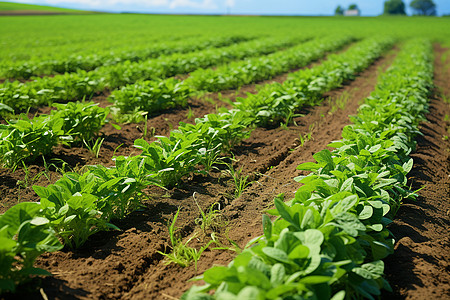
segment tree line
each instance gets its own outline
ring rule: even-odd
[[[409,5],[413,11],[413,15],[434,16],[437,14],[436,5],[432,0],[413,0]],[[383,15],[406,15],[405,7],[406,9],[405,3],[401,0],[388,0],[384,2],[384,8]],[[335,11],[335,15],[344,15],[345,9],[339,5],[338,6]],[[348,8],[348,10],[360,10],[356,4],[351,4]]]

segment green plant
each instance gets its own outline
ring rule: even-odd
[[[268,79],[298,67],[304,66],[309,62],[325,55],[326,51],[337,49],[352,40],[347,36],[345,37],[328,37],[320,39],[314,39],[267,55],[254,57],[244,60],[232,62],[228,64],[220,66],[214,69],[199,69],[191,73],[191,76],[185,80],[190,87],[196,90],[205,90],[211,92],[217,92],[229,89],[236,89],[236,97],[239,93],[239,88],[243,85]],[[218,95],[219,100],[223,101],[221,93]]]
[[[45,252],[51,252],[59,250],[63,247],[56,236],[49,224],[49,220],[39,215],[41,207],[38,203],[20,203],[8,209],[3,215],[0,215],[0,293],[7,291],[15,292],[16,285],[29,281],[31,275],[52,275],[43,269],[34,268],[34,263],[37,257]]]
[[[109,108],[105,108],[99,107],[95,102],[71,102],[66,104],[61,104],[55,103],[56,110],[52,110],[51,115],[52,119],[63,119],[63,124],[62,129],[65,135],[69,135],[73,137],[73,141],[90,141],[95,137],[107,121],[107,117],[109,113]]]
[[[133,85],[129,85],[115,91],[111,94],[110,99],[114,104],[113,113],[115,117],[118,121],[139,121],[149,114],[153,114],[162,110],[187,105],[187,100],[190,94],[189,89],[181,82],[175,79],[171,78],[170,79],[158,81],[148,81],[138,82]]]
[[[115,166],[111,167],[106,167],[101,165],[97,165],[88,167],[88,171],[98,180],[94,187],[94,194],[102,201],[106,202],[108,205],[104,207],[103,212],[107,214],[111,219],[121,219],[131,212],[142,206],[141,202],[145,195],[144,189],[151,185],[159,186],[159,181],[151,166],[152,162],[150,158],[143,156],[131,156],[129,157],[119,156],[115,158]]]
[[[329,104],[330,102],[331,108],[329,113],[332,114],[336,112],[337,110],[341,110],[344,109],[349,100],[350,96],[350,94],[346,91],[344,91],[340,96],[335,99],[333,99],[329,98],[328,100]]]
[[[179,135],[180,139],[173,138],[175,136],[167,137],[158,137],[157,142],[149,143],[141,139],[135,140],[135,147],[143,151],[141,155],[148,158],[146,165],[148,166],[148,170],[155,175],[161,186],[167,187],[171,187],[175,185],[180,181],[182,177],[194,171],[194,167],[198,164],[199,158],[193,151],[196,141],[196,136],[194,132],[188,135]]]
[[[117,227],[109,223],[109,215],[103,212],[108,204],[104,199],[100,199],[93,194],[96,180],[93,174],[87,173],[80,175],[76,173],[66,173],[63,177],[54,184],[47,187],[33,186],[33,189],[40,198],[43,214],[49,221],[50,226],[54,229],[58,237],[63,240],[65,245],[71,248],[77,248],[84,244],[90,236],[97,232],[111,228],[118,230]]]
[[[242,166],[241,168],[237,170],[234,168],[232,163],[225,163],[225,164],[228,168],[226,171],[232,178],[234,185],[235,188],[234,195],[235,198],[239,198],[243,192],[247,187],[253,183],[252,181],[248,181],[249,175],[242,176]]]
[[[192,236],[184,242],[180,239],[176,237],[176,229],[175,224],[179,214],[181,208],[179,208],[172,221],[169,227],[169,236],[170,238],[172,251],[169,253],[157,252],[163,255],[168,259],[168,264],[172,263],[176,263],[182,267],[187,267],[194,261],[196,271],[197,269],[197,263],[201,255],[210,245],[213,241],[209,242],[198,250],[195,248],[189,247],[188,245],[195,237],[195,235]]]
[[[188,112],[186,114],[186,118],[190,120],[191,119],[195,117],[194,113],[189,105],[188,110]]]
[[[90,145],[87,141],[83,139],[83,142],[84,144],[92,155],[97,158],[99,157],[99,155],[104,139],[99,137],[94,141],[93,145]]]
[[[224,221],[221,214],[220,209],[213,208],[219,206],[217,202],[212,204],[206,211],[203,211],[199,205],[194,192],[193,197],[194,202],[198,208],[201,215],[201,217],[195,219],[195,223],[200,226],[203,233],[207,234],[208,231],[212,229],[213,233],[217,232],[219,228],[227,226],[227,222]]]
[[[63,128],[63,119],[54,119],[50,116],[44,115],[30,119],[24,114],[17,120],[11,121],[6,125],[0,123],[0,164],[14,169],[24,161],[33,160],[43,155],[51,153],[53,147],[57,145],[64,133]]]
[[[277,82],[265,85],[257,94],[250,94],[245,98],[238,98],[233,107],[244,112],[255,119],[254,124],[258,126],[277,126],[282,122],[286,123],[286,119],[290,118],[297,109],[305,105],[315,105],[321,102],[323,93],[339,86],[344,82],[353,79],[356,73],[366,68],[377,58],[393,45],[394,39],[387,37],[375,38],[367,39],[353,45],[343,53],[330,55],[326,61],[319,65],[309,68],[302,69],[296,72],[290,73],[288,79],[281,84]],[[337,37],[316,41],[308,56],[323,55],[328,49],[342,45],[349,41],[349,37]]]
[[[284,196],[280,195],[274,199],[275,208],[267,212],[276,217],[274,221],[263,214],[263,235],[251,241],[249,246],[226,267],[216,266],[206,271],[201,277],[207,284],[202,287],[192,287],[181,299],[246,299],[250,297],[257,299],[354,299],[363,298],[374,299],[381,294],[380,289],[392,290],[388,282],[383,278],[384,264],[382,259],[394,251],[394,239],[386,226],[390,224],[403,198],[417,198],[416,192],[411,192],[407,185],[407,175],[413,167],[413,160],[408,156],[414,148],[414,134],[427,109],[428,96],[433,84],[433,64],[431,42],[422,40],[411,40],[397,56],[396,61],[380,79],[375,90],[360,108],[357,116],[352,118],[353,124],[345,127],[342,133],[342,140],[331,143],[333,151],[323,150],[313,155],[315,162],[302,163],[297,169],[311,172],[305,176],[300,176],[294,179],[303,184],[295,193],[295,198],[285,203]],[[214,290],[215,294],[207,293]]]

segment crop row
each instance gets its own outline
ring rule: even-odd
[[[129,85],[113,92],[109,98],[114,104],[112,111],[118,120],[137,120],[146,113],[154,113],[161,110],[186,105],[188,97],[202,89],[202,84],[197,87],[191,85],[198,79],[210,74],[213,78],[222,78],[217,81],[213,80],[204,87],[210,90],[219,89],[230,85],[234,86],[244,84],[252,80],[267,79],[290,68],[303,66],[315,59],[323,56],[328,52],[339,48],[352,40],[347,35],[343,37],[330,37],[314,40],[294,48],[272,54],[266,58],[254,58],[250,62],[256,62],[253,68],[254,73],[247,73],[245,69],[249,61],[238,61],[229,66],[220,67],[214,70],[210,69],[205,70],[200,69],[192,73],[190,77],[184,81],[174,79],[139,82],[133,85]],[[358,43],[352,46],[343,54],[332,55],[323,63],[317,66],[291,73],[287,81],[282,84],[278,83],[266,84],[257,94],[248,94],[246,98],[238,98],[233,108],[244,111],[250,116],[256,116],[256,123],[263,125],[279,122],[290,118],[293,111],[306,104],[314,104],[324,92],[337,87],[345,81],[351,79],[359,72],[367,67],[387,49],[393,45],[393,38],[373,38]],[[263,72],[269,69],[273,71]]]
[[[89,143],[95,136],[108,120],[109,109],[99,107],[92,102],[84,103],[76,103],[73,102],[65,104],[55,104],[57,109],[51,111],[50,115],[41,115],[32,119],[23,114],[16,120],[9,121],[7,125],[0,123],[0,165],[14,169],[30,160],[34,160],[44,155],[50,154],[55,146],[59,144]]]
[[[245,111],[250,115],[256,116],[256,123],[266,125],[272,123],[278,123],[284,120],[288,120],[296,109],[305,105],[314,105],[317,101],[321,99],[321,95],[325,92],[338,87],[345,81],[353,79],[357,73],[365,69],[378,58],[388,49],[392,47],[394,40],[389,37],[377,37],[365,40],[352,46],[345,53],[331,55],[326,61],[319,65],[312,68],[302,70],[290,74],[287,80],[282,83],[275,83],[266,85],[256,94],[250,94],[245,98],[238,98],[235,107],[240,110]]]
[[[296,37],[285,38],[268,38],[236,44],[229,47],[210,49],[184,54],[176,54],[138,62],[125,62],[110,66],[104,66],[88,72],[82,70],[52,77],[37,78],[33,81],[26,83],[5,81],[0,89],[0,112],[20,110],[45,104],[48,105],[54,102],[61,102],[74,100],[92,96],[96,92],[100,92],[107,88],[112,89],[141,80],[170,77],[179,74],[183,74],[202,67],[208,67],[247,57],[267,54],[282,48],[291,46],[305,39]]]
[[[245,113],[245,119],[251,120],[250,123],[254,125],[267,125],[260,120],[278,120],[282,117],[287,118],[296,108],[305,103],[314,104],[321,93],[338,86],[345,80],[350,78],[357,72],[366,67],[388,47],[392,44],[392,39],[372,39],[358,43],[343,53],[330,58],[322,64],[311,69],[306,69],[292,74],[293,78],[302,78],[302,82],[296,82],[292,79],[285,84],[269,84],[257,94],[249,94],[247,99],[242,98],[240,102],[234,104],[237,110]],[[108,111],[90,104],[84,106],[80,103],[68,103],[71,105],[59,105],[58,110],[52,112],[50,116],[41,116],[32,120],[23,119],[8,125],[2,125],[0,133],[0,153],[4,155],[0,161],[6,167],[14,167],[29,159],[35,159],[40,156],[51,153],[53,146],[70,141],[68,130],[60,130],[61,126],[70,129],[66,124],[72,125],[76,124],[86,126],[86,133],[82,137],[83,141],[91,139],[104,123]],[[136,107],[147,112],[157,109],[166,108],[171,104],[176,105],[182,101],[186,101],[190,94],[189,89],[172,78],[161,82],[164,86],[152,87],[149,91],[137,90],[138,96],[122,96],[122,102],[116,102],[115,108],[119,108],[122,115],[126,108],[130,109]],[[348,41],[347,37],[336,39],[326,39],[321,42],[308,45],[306,50],[315,45],[323,53]],[[263,101],[267,105],[277,108],[277,110],[265,110],[256,104]],[[319,89],[310,83],[325,81],[332,82],[332,84],[324,85]],[[285,85],[292,86],[298,85],[300,89],[295,89],[295,94],[292,93],[292,89],[284,89]],[[194,159],[185,171],[190,172],[197,163]],[[73,136],[81,136],[76,127],[72,131]],[[253,103],[253,107],[249,108],[249,103]],[[92,129],[89,124],[96,125]],[[291,93],[288,98],[285,93]],[[98,122],[93,121],[98,116]],[[71,117],[60,118],[64,115]],[[285,115],[280,115],[281,110]],[[298,56],[303,57],[302,52]],[[304,97],[310,97],[308,101]],[[291,103],[295,100],[295,106]]]
[[[124,50],[117,52],[110,51],[96,52],[95,54],[83,55],[72,55],[44,60],[40,59],[28,60],[24,62],[5,62],[0,65],[0,78],[27,79],[33,76],[44,75],[59,73],[74,72],[80,70],[90,71],[100,66],[105,66],[114,65],[126,61],[135,62],[164,55],[176,53],[184,53],[196,51],[214,47],[221,47],[244,41],[250,40],[251,38],[240,36],[229,36],[231,37],[199,38],[194,38],[172,42],[159,42],[143,48]]]
[[[201,277],[207,285],[192,287],[181,299],[185,300],[206,299],[353,299],[361,298],[376,299],[382,289],[391,289],[387,281],[383,278],[384,266],[382,259],[393,252],[394,239],[386,226],[391,222],[403,198],[417,196],[407,188],[407,173],[412,169],[413,161],[408,156],[415,146],[414,135],[418,133],[418,125],[427,109],[428,96],[433,84],[432,47],[428,40],[413,40],[406,43],[392,66],[380,78],[376,89],[360,108],[357,116],[352,118],[353,124],[343,128],[342,140],[329,144],[336,150],[322,150],[314,155],[315,162],[299,164],[298,169],[311,171],[310,175],[294,178],[304,185],[296,191],[295,198],[285,203],[282,194],[275,199],[275,209],[267,212],[277,217],[273,222],[267,215],[263,216],[264,235],[250,242],[244,251],[233,260],[228,267],[216,266],[206,271]],[[216,290],[212,296],[210,290]]]
[[[201,91],[215,92],[223,90],[237,88],[247,84],[263,80],[270,79],[275,76],[289,71],[296,68],[304,67],[308,63],[324,56],[327,52],[334,51],[339,49],[353,40],[351,36],[335,36],[322,39],[317,39],[305,44],[282,51],[277,52],[267,56],[251,58],[243,61],[238,61],[212,69],[200,69],[191,73],[189,78],[185,80],[185,83],[194,90]]]
[[[158,137],[157,142],[149,143],[141,139],[135,140],[135,147],[142,151],[141,155],[127,157],[121,156],[114,158],[115,167],[89,166],[84,173],[66,173],[55,183],[46,187],[37,186],[33,187],[40,199],[40,203],[21,203],[13,207],[0,217],[2,239],[8,241],[0,254],[9,258],[2,274],[7,274],[1,279],[7,281],[9,285],[2,285],[2,290],[7,289],[12,290],[16,284],[39,271],[33,271],[24,265],[19,257],[33,257],[26,265],[30,265],[41,252],[60,249],[61,245],[54,241],[61,240],[67,247],[78,248],[93,234],[101,230],[117,229],[110,221],[122,218],[140,206],[146,188],[151,185],[166,187],[173,187],[185,176],[193,172],[207,173],[221,155],[228,152],[235,145],[248,136],[256,120],[244,111],[232,110],[210,115],[195,120],[195,124],[181,123],[177,130],[172,131],[168,137]],[[33,239],[27,235],[30,231],[20,232],[23,225],[42,233],[33,235],[42,238],[38,243],[29,243],[25,249],[18,246],[22,240]],[[15,218],[13,225],[7,224]]]
[[[265,56],[242,61],[238,61],[213,69],[199,69],[191,73],[185,81],[181,81],[173,79],[165,80],[154,80],[138,82],[123,87],[119,90],[113,91],[109,98],[114,104],[114,114],[122,120],[135,120],[145,113],[154,113],[161,110],[185,105],[189,96],[198,91],[217,91],[233,87],[239,87],[245,84],[272,77],[295,68],[299,68],[314,60],[324,56],[328,51],[334,51],[353,40],[348,36],[331,37],[319,38],[294,47]]]

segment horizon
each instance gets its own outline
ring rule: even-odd
[[[351,4],[357,4],[362,16],[377,16],[383,13],[384,0],[367,1],[337,0],[318,0],[313,3],[306,3],[306,1],[281,0],[276,3],[269,0],[241,0],[240,2],[233,0],[77,0],[7,0],[3,2],[53,6],[64,8],[114,13],[169,14],[223,15],[246,15],[301,16],[332,16],[337,6],[340,5],[345,9]],[[450,13],[450,1],[442,0],[433,0],[437,8],[437,15],[440,16]],[[406,14],[411,15],[412,11],[409,7],[410,1],[404,1],[406,8]]]

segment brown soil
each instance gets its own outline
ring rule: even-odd
[[[421,124],[421,131],[424,135],[417,138],[417,151],[411,156],[414,160],[414,167],[410,174],[409,181],[413,189],[424,188],[418,192],[419,196],[416,201],[405,200],[390,228],[397,241],[394,254],[386,259],[386,272],[388,280],[394,289],[394,293],[386,293],[385,299],[450,299],[450,237],[449,233],[450,223],[450,141],[443,138],[449,135],[450,122],[445,120],[445,115],[450,116],[450,104],[444,102],[443,95],[450,96],[449,68],[445,69],[441,62],[441,55],[447,50],[435,44],[435,84],[438,88],[431,100],[427,121]]]
[[[178,297],[194,283],[186,282],[215,264],[227,265],[236,252],[206,249],[199,261],[196,269],[194,265],[184,268],[174,264],[168,265],[161,252],[171,252],[167,226],[180,206],[181,210],[176,226],[178,234],[185,240],[194,237],[189,245],[198,248],[210,240],[211,229],[202,232],[195,221],[200,215],[194,197],[203,211],[215,204],[214,209],[222,209],[217,223],[226,224],[226,228],[218,226],[213,228],[222,244],[231,246],[226,238],[233,240],[241,247],[253,238],[261,234],[261,213],[272,205],[272,198],[283,191],[288,199],[299,186],[292,178],[302,173],[295,168],[298,164],[313,160],[311,155],[325,148],[328,143],[341,137],[342,128],[349,123],[348,116],[356,113],[359,102],[369,95],[375,86],[379,70],[387,68],[395,56],[395,50],[360,74],[355,81],[327,94],[328,100],[324,100],[320,106],[304,108],[301,112],[304,116],[295,119],[297,126],[291,125],[286,128],[270,129],[259,128],[253,131],[250,138],[234,149],[236,160],[235,166],[255,182],[238,199],[234,199],[231,177],[221,170],[216,170],[209,176],[193,175],[174,189],[167,191],[153,188],[148,191],[149,197],[144,208],[131,214],[125,219],[115,223],[122,231],[102,232],[92,237],[82,248],[75,251],[66,250],[43,255],[38,261],[38,265],[52,272],[54,276],[37,280],[21,289],[13,298],[42,299],[42,294],[46,294],[49,299],[171,299]],[[70,161],[71,166],[96,163],[109,164],[112,153],[118,145],[123,144],[115,153],[127,155],[133,150],[132,141],[143,134],[135,127],[143,124],[127,124],[119,131],[108,125],[102,131],[106,136],[100,159],[93,158],[83,149],[56,148],[55,157]],[[26,201],[38,201],[30,187],[23,188],[17,193],[16,181],[24,177],[23,171],[10,172],[0,168],[0,196],[9,200],[5,208],[16,202],[19,196]],[[166,112],[149,120],[147,128],[154,128],[157,135],[165,134],[180,121],[189,121],[186,117],[188,109]],[[214,110],[215,104],[194,99],[189,103],[196,118]],[[346,99],[346,104],[339,110],[332,109],[337,100]],[[42,171],[42,163],[38,162],[32,166],[32,172]],[[305,136],[310,132],[312,137],[301,146],[300,135]],[[42,175],[36,183],[44,185],[50,182]],[[104,94],[95,100],[107,105]],[[50,181],[54,181],[58,173],[50,171]],[[32,290],[37,284],[41,287],[40,291]]]

